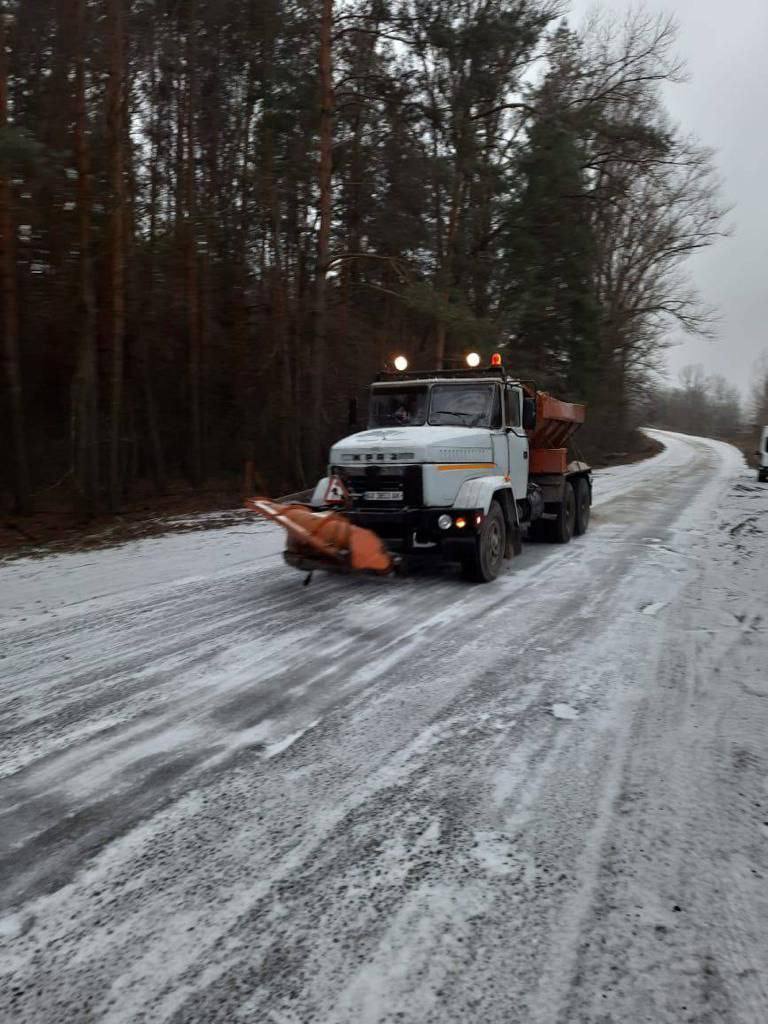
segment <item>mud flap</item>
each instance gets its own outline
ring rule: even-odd
[[[507,492],[506,500],[505,519],[507,525],[504,558],[508,560],[522,554],[522,531],[519,519],[519,512],[516,500],[511,492]]]
[[[508,531],[505,552],[505,558],[509,559],[521,555],[523,550],[522,539],[522,531],[518,522]]]

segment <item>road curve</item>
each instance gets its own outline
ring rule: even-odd
[[[278,559],[279,536],[250,526],[139,542],[115,550],[13,562],[0,567],[0,1008],[0,1019],[26,1023],[252,1021],[267,1024],[522,1023],[526,1024],[730,1022],[762,1024],[768,1019],[768,692],[766,660],[768,488],[755,484],[734,448],[712,441],[660,433],[667,449],[651,461],[598,474],[591,532],[567,546],[530,545],[494,585],[473,588],[450,573],[391,581],[316,578],[308,589]]]

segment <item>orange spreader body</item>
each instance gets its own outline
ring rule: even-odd
[[[536,425],[533,431],[529,432],[530,448],[530,474],[535,475],[564,475],[567,470],[568,455],[567,442],[584,422],[586,409],[584,405],[560,401],[547,393],[539,391],[535,393],[537,409]]]
[[[326,563],[327,567],[339,571],[352,571],[369,572],[385,575],[394,569],[393,559],[375,533],[353,525],[343,514],[331,512],[314,512],[302,505],[278,503],[265,498],[256,497],[245,500],[245,508],[277,523],[285,529],[288,535],[288,549],[315,562]]]
[[[567,469],[567,448],[532,448],[530,454],[530,471],[531,475],[552,474],[565,474]]]

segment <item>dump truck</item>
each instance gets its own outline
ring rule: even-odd
[[[491,583],[499,574],[506,560],[520,553],[524,538],[565,544],[588,529],[592,499],[592,473],[587,463],[569,459],[568,443],[585,419],[585,406],[560,400],[509,373],[496,353],[488,366],[479,366],[479,357],[470,353],[466,369],[411,371],[402,357],[370,386],[368,429],[348,435],[332,446],[326,475],[316,484],[309,504],[284,504],[260,497],[247,500],[247,508],[281,525],[288,535],[284,556],[287,564],[311,574],[314,569],[381,574],[404,571],[415,562],[429,559],[458,564],[468,580]]]

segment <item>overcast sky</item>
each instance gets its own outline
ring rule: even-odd
[[[768,0],[646,0],[644,6],[650,11],[673,15],[679,24],[678,52],[688,66],[689,82],[669,89],[666,102],[672,116],[686,129],[717,150],[716,163],[724,184],[724,199],[735,208],[729,218],[734,234],[692,260],[692,276],[706,302],[717,307],[722,317],[718,340],[711,342],[688,338],[668,353],[667,360],[672,379],[686,363],[702,363],[709,373],[723,373],[745,393],[749,387],[751,366],[761,353],[768,351],[768,41]],[[571,0],[570,20],[575,27],[595,5],[593,0]],[[638,6],[630,0],[604,0],[599,6],[621,13]]]

